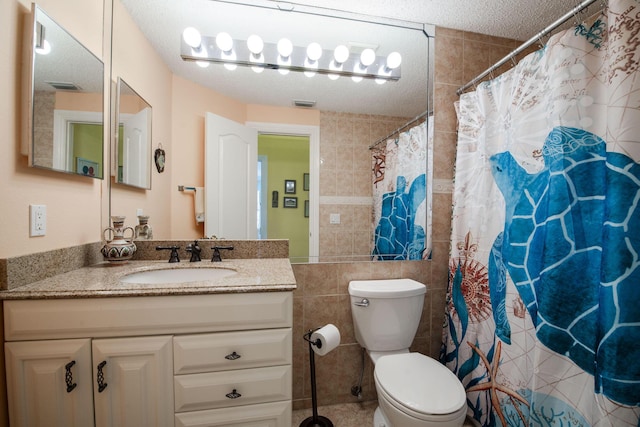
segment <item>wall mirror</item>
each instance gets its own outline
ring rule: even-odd
[[[103,128],[104,66],[101,60],[52,19],[37,5],[33,4],[30,25],[25,26],[25,64],[31,79],[26,79],[24,87],[25,98],[23,154],[28,154],[30,166],[103,179],[104,174],[103,147],[104,133]]]
[[[114,0],[122,5],[136,25],[176,76],[246,104],[294,108],[294,100],[315,101],[314,109],[340,116],[345,115],[354,120],[370,116],[394,117],[401,125],[432,109],[434,28],[430,25],[348,13],[333,10],[319,14],[320,9],[300,5],[270,1],[253,1],[249,4],[237,1],[191,0],[176,2],[165,0]],[[250,35],[259,34],[265,43],[275,43],[282,37],[289,37],[296,46],[306,46],[312,42],[318,42],[326,49],[332,49],[339,44],[348,44],[353,55],[372,47],[380,56],[396,50],[402,54],[401,77],[398,82],[377,84],[373,80],[356,83],[348,76],[333,80],[320,73],[311,79],[302,73],[290,72],[286,76],[274,69],[257,73],[250,67],[238,66],[233,72],[223,65],[188,62],[179,57],[185,27],[198,27],[204,36],[213,36],[224,31],[230,33],[234,40],[247,40]],[[310,192],[315,192],[315,198],[309,193],[309,223],[318,222],[321,242],[324,222],[329,224],[327,206],[372,205],[371,194],[332,195],[325,185],[325,176],[334,179],[334,192],[339,174],[336,170],[329,177],[319,172],[321,162],[337,161],[325,157],[320,147],[310,165]],[[369,124],[371,136],[367,145],[373,144],[399,126],[382,131],[377,123]],[[367,157],[363,179],[371,181],[372,158]],[[323,126],[322,118],[319,131],[321,145],[329,132]],[[297,193],[300,216],[304,210],[304,197]],[[284,189],[279,189],[279,209],[283,211]],[[358,254],[360,260],[370,259],[371,253],[365,250]],[[430,198],[431,172],[429,167],[426,185]],[[115,34],[124,23],[114,20],[113,29]],[[269,191],[268,206],[272,205],[273,191]],[[335,138],[331,143],[338,147],[340,138]],[[277,129],[271,127],[266,133],[278,133]],[[302,186],[302,176],[293,178]],[[418,214],[428,216],[426,208]],[[369,231],[371,236],[375,228],[372,224]],[[431,159],[424,158],[425,167]],[[170,236],[178,240],[184,236]],[[310,257],[319,255],[310,251]],[[181,107],[173,104],[174,111]],[[351,177],[355,171],[347,171]],[[365,146],[366,155],[371,156]]]
[[[119,76],[117,84],[116,106],[117,104],[116,117],[117,130],[114,130],[116,137],[116,149],[114,153],[116,157],[112,160],[116,169],[111,171],[115,176],[117,183],[145,189],[151,189],[151,155],[152,145],[151,141],[152,123],[152,107],[132,88]]]

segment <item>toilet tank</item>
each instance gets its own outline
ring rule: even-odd
[[[392,351],[408,349],[414,339],[421,317],[426,289],[426,285],[411,279],[389,279],[387,280],[373,280],[351,281],[348,288],[350,296],[352,317],[354,324],[356,339],[360,345],[370,351]]]

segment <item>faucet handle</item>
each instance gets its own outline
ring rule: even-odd
[[[220,252],[220,250],[232,250],[235,248],[232,246],[214,246],[213,248],[212,246],[213,253],[211,261],[214,262],[221,262],[222,260]]]
[[[180,262],[178,251],[179,247],[177,246],[156,246],[156,250],[170,250],[171,252],[170,256],[169,263],[173,263]]]

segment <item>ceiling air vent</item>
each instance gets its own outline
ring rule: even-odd
[[[79,91],[83,90],[80,87],[73,83],[65,82],[46,82],[50,85],[57,90],[74,91]]]
[[[315,106],[316,102],[317,101],[301,100],[294,100],[293,103],[296,107],[310,108]]]

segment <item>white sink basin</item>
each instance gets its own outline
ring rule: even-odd
[[[169,269],[153,270],[129,274],[120,279],[120,283],[137,284],[176,284],[192,282],[214,282],[221,278],[236,274],[236,271],[222,268],[179,268],[175,269]]]

